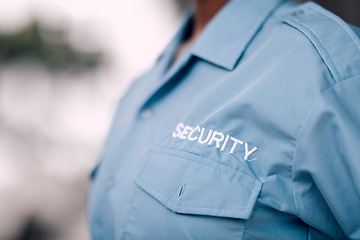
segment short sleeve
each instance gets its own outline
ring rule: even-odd
[[[314,104],[301,128],[298,136],[296,149],[293,161],[293,190],[298,216],[311,226],[323,232],[336,239],[360,239],[360,75],[343,81],[324,91]]]

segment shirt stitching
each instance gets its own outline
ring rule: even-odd
[[[208,166],[205,164],[203,164],[182,156],[179,156],[179,154],[183,152],[186,153],[190,154],[203,159],[207,161],[210,161],[221,166],[223,166],[235,172],[239,172],[247,176],[248,177],[252,178],[255,180],[259,180],[251,176],[244,172],[239,169],[229,166],[217,161],[213,160],[209,158],[204,157],[196,153],[191,152],[186,150],[180,150],[168,147],[166,148],[162,148],[158,147],[153,149],[156,150],[159,152],[161,152],[170,156],[174,156],[177,157],[182,158],[189,161],[200,164],[207,167],[214,169],[225,174],[229,174],[217,168],[212,167]],[[166,150],[170,150],[179,153],[177,154],[173,154],[166,152]]]
[[[149,193],[152,195],[155,193],[165,200],[165,201],[178,208],[196,209],[213,210],[218,210],[227,212],[231,211],[239,213],[245,213],[250,210],[249,209],[248,203],[244,208],[246,209],[240,210],[235,209],[217,208],[206,207],[196,206],[185,206],[177,204],[172,201],[167,197],[166,197],[157,190],[150,185],[146,183],[141,179],[139,177],[140,182],[139,183],[145,188],[149,188],[146,190],[149,190],[153,192],[154,193]],[[178,210],[174,210],[175,212]],[[156,196],[153,197],[157,198]]]
[[[319,43],[323,48],[326,53],[328,54],[329,58],[329,59],[334,66],[335,70],[336,70],[336,74],[338,75],[340,79],[338,80],[340,81],[345,78],[343,73],[338,66],[334,60],[333,56],[329,53],[329,52],[324,46],[324,45],[312,30],[305,25],[295,19],[293,19],[293,21],[305,28],[309,31],[310,31],[313,36]],[[320,51],[316,45],[314,44],[315,47],[319,53],[322,58],[323,58],[322,54],[318,51]],[[338,81],[337,82],[334,78],[334,82],[337,83]],[[327,65],[325,61],[325,58],[324,61],[325,65]],[[330,70],[329,68],[330,72],[333,72]],[[310,40],[312,43],[311,39]]]
[[[338,25],[348,34],[352,41],[359,50],[360,50],[360,42],[356,40],[359,38],[350,30],[350,32],[348,26],[343,24],[342,21],[340,18],[335,15],[331,14],[330,14],[326,11],[322,12],[315,8],[312,9],[321,14],[327,15],[326,16],[328,17]],[[338,19],[341,20],[341,22],[338,21]]]
[[[298,145],[299,140],[301,137],[306,124],[308,119],[309,119],[315,107],[320,100],[320,99],[324,94],[332,89],[337,86],[346,82],[346,80],[354,79],[360,77],[360,75],[358,75],[351,77],[347,78],[342,81],[331,86],[322,91],[319,96],[315,99],[301,125],[297,134],[295,148],[292,159],[291,171],[292,183],[292,193],[295,206],[295,210],[298,217],[300,215],[298,206],[296,198],[294,183],[295,183],[294,178],[294,170],[293,172],[295,159],[297,155]]]

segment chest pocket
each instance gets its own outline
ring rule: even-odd
[[[194,219],[190,220],[197,226],[195,230],[185,230],[192,236],[196,236],[195,239],[230,239],[234,239],[234,235],[230,230],[236,231],[237,236],[241,235],[244,227],[244,220],[249,219],[262,186],[262,183],[253,177],[245,174],[236,169],[231,168],[221,163],[213,161],[191,153],[177,150],[167,149],[154,149],[148,156],[148,160],[136,178],[135,183],[148,195],[162,204],[172,215],[159,217],[168,219],[167,226],[171,226],[172,219],[180,216],[181,220],[175,220],[179,227],[179,221],[187,221],[186,216],[190,216]],[[215,223],[213,229],[210,224],[205,232],[201,232],[202,226],[201,221],[209,223],[209,218],[211,223]],[[188,236],[183,236],[178,239],[185,238],[193,238]],[[227,223],[221,223],[217,221],[227,221]],[[213,230],[215,234],[208,234]]]

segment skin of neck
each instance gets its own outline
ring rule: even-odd
[[[196,7],[195,11],[194,20],[194,30],[192,35],[189,39],[196,39],[200,34],[207,24],[212,18],[225,4],[229,0],[196,0],[195,3],[195,7]]]
[[[181,54],[187,50],[201,33],[207,24],[212,18],[225,4],[229,0],[195,0],[195,9],[193,30],[191,34],[188,39],[181,44],[173,60],[173,62],[177,60]]]

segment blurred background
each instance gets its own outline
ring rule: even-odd
[[[130,1],[108,0],[97,1],[91,0],[54,1],[50,0],[0,0],[0,240],[40,240],[44,239],[57,240],[85,240],[90,239],[87,228],[85,208],[89,172],[94,165],[111,122],[116,103],[135,77],[152,65],[161,51],[180,25],[184,10],[192,5],[191,1],[179,0],[134,0]],[[347,21],[360,26],[360,0],[324,0],[318,2],[343,17]]]

